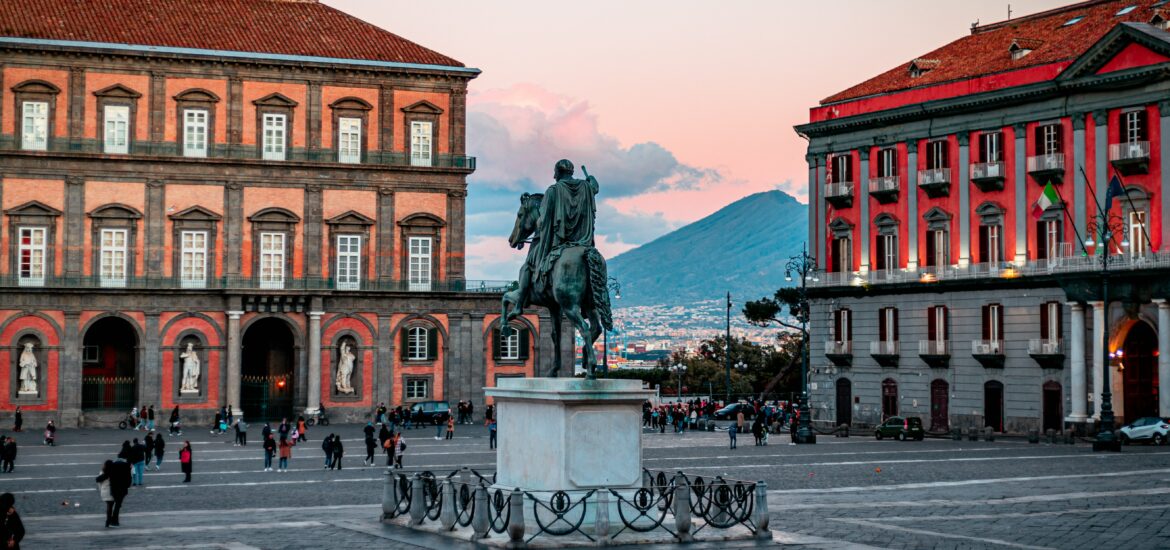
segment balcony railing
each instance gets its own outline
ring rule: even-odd
[[[885,204],[893,202],[897,200],[899,189],[899,176],[880,176],[869,179],[868,191],[871,196],[880,203]]]
[[[1150,157],[1150,143],[1145,140],[1125,143],[1111,144],[1109,148],[1109,160],[1116,169],[1126,175],[1148,173]]]
[[[1006,173],[1005,163],[1001,161],[996,162],[976,163],[970,165],[970,178],[971,182],[984,191],[998,190],[1002,189]]]
[[[825,355],[847,355],[852,354],[852,341],[825,341]]]
[[[899,350],[898,341],[889,341],[879,340],[879,341],[870,341],[870,355],[899,355]]]
[[[1062,180],[1065,170],[1065,157],[1063,153],[1055,153],[1027,157],[1027,172],[1033,176],[1040,185],[1048,183],[1048,179]]]
[[[96,276],[88,277],[45,277],[42,285],[32,286],[29,279],[12,276],[0,276],[0,288],[22,289],[34,291],[39,288],[48,289],[66,289],[157,290],[172,290],[237,291],[256,290],[366,292],[465,292],[502,293],[515,287],[515,282],[483,280],[435,281],[422,285],[402,280],[389,280],[367,279],[356,281],[338,281],[332,278],[315,277],[276,279],[263,279],[259,277],[227,277],[195,281],[186,281],[171,277],[139,277],[117,280],[117,286],[110,280]]]
[[[949,194],[949,188],[951,181],[951,172],[948,167],[920,170],[918,171],[918,186],[932,197],[944,196]]]
[[[1003,355],[1003,340],[980,340],[972,340],[972,355]]]
[[[944,340],[919,340],[919,355],[930,356],[938,355],[939,356],[950,355],[949,341]]]
[[[1046,356],[1063,354],[1063,343],[1062,339],[1037,338],[1028,340],[1028,351],[1029,355],[1037,355]]]
[[[844,208],[852,205],[854,186],[853,182],[836,182],[824,184],[824,196],[827,201],[839,208]]]

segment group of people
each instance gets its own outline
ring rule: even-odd
[[[460,400],[457,404],[456,410],[457,416],[457,422],[460,424],[473,424],[473,404],[469,401]]]
[[[119,527],[119,514],[130,487],[144,485],[143,472],[148,468],[152,455],[155,460],[154,470],[160,471],[166,444],[162,435],[150,431],[141,443],[137,438],[125,441],[115,459],[106,460],[95,480],[102,500],[106,503],[106,528]],[[190,482],[192,469],[192,449],[189,441],[185,441],[179,452],[181,470],[185,476],[183,482]]]
[[[155,427],[155,415],[154,404],[131,408],[130,418],[134,419],[134,430],[154,431]]]
[[[268,472],[273,471],[273,458],[279,453],[279,458],[276,469],[277,472],[288,472],[288,462],[292,454],[292,447],[295,446],[295,440],[290,440],[290,433],[286,431],[280,434],[279,442],[274,436],[270,427],[266,424],[264,428],[263,440],[264,462],[264,471]]]

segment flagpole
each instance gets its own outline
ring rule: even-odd
[[[1100,225],[1108,226],[1108,213],[1104,211],[1102,206],[1095,195],[1095,190],[1087,175],[1084,170],[1083,165],[1082,164],[1079,168],[1092,192],[1090,194],[1093,198],[1094,203],[1097,207],[1099,215],[1103,216]],[[1108,255],[1108,248],[1110,243],[1101,242],[1100,246],[1103,254]],[[1103,238],[1107,231],[1101,231],[1101,237]]]
[[[1061,208],[1074,230],[1074,232],[1082,248],[1082,250],[1087,256],[1087,249],[1083,240],[1075,223],[1072,219],[1067,207],[1067,204],[1063,198],[1062,194],[1056,186],[1052,186],[1061,202]],[[1050,180],[1047,185],[1051,185]]]

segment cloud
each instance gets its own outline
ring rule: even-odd
[[[617,138],[600,132],[597,115],[586,101],[559,95],[527,83],[508,88],[471,92],[468,103],[468,152],[478,157],[477,170],[469,179],[468,212],[468,272],[470,278],[514,279],[525,253],[508,248],[506,239],[513,225],[521,192],[543,192],[552,182],[553,164],[564,157],[578,164],[578,178],[582,175],[581,164],[588,166],[588,172],[598,178],[601,186],[596,230],[598,247],[607,258],[643,244],[702,216],[674,209],[670,212],[639,198],[697,194],[726,184],[719,170],[684,164],[659,143],[645,142],[623,147]],[[729,202],[734,197],[725,197],[715,208]]]

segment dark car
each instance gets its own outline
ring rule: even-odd
[[[921,419],[916,417],[891,417],[874,429],[876,439],[880,440],[886,437],[891,437],[900,441],[911,439],[921,441],[924,437],[924,432]]]
[[[446,422],[450,415],[450,411],[449,404],[444,401],[424,401],[413,404],[410,408],[412,419],[415,424],[431,423],[436,425]]]
[[[755,414],[755,410],[750,404],[744,403],[735,403],[715,411],[714,416],[715,420],[736,420],[738,412],[742,411],[746,420],[751,420]]]

